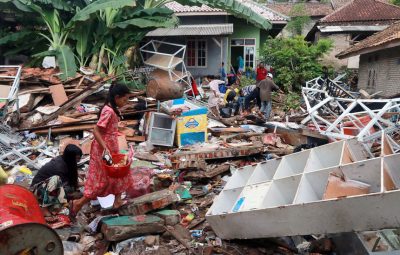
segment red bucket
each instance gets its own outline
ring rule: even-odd
[[[110,166],[105,163],[105,161],[103,161],[103,165],[109,177],[116,178],[122,178],[128,175],[128,174],[130,170],[131,161],[129,159],[128,162],[126,165],[122,166]],[[127,155],[123,154],[112,154],[112,160],[115,164],[116,161],[117,163],[122,161],[125,157]]]
[[[38,254],[63,254],[63,247],[60,239],[56,232],[47,226],[39,205],[34,195],[28,190],[21,186],[8,184],[0,186],[0,254],[19,254],[24,251],[34,250]]]

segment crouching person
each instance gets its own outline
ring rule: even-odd
[[[69,143],[66,147],[62,155],[56,157],[42,167],[35,176],[32,181],[31,188],[32,191],[36,197],[42,209],[44,216],[50,216],[57,213],[66,205],[68,205],[67,199],[72,193],[78,189],[78,169],[77,162],[79,162],[82,156],[82,150],[77,146]]]
[[[239,104],[238,100],[240,93],[237,82],[228,88],[224,96],[224,101],[225,107],[230,109],[230,112],[231,116],[235,116],[238,113],[239,109]]]

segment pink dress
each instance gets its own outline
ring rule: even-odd
[[[91,146],[89,168],[85,184],[84,196],[91,199],[95,199],[98,197],[103,197],[110,194],[119,195],[128,189],[132,184],[133,179],[131,175],[121,178],[112,178],[108,176],[102,164],[103,149],[95,139]],[[111,107],[105,106],[102,110],[99,121],[97,122],[97,126],[99,127],[101,135],[107,146],[112,154],[119,152],[118,143],[118,123],[119,119],[117,115]]]

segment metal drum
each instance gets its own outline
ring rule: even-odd
[[[54,230],[47,226],[35,196],[28,190],[23,187],[16,185],[4,185],[0,187],[0,254],[15,255],[28,255],[32,254],[49,255],[63,255],[63,246],[60,238]]]

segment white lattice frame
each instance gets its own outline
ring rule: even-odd
[[[370,139],[368,138],[375,134],[370,132],[371,127],[378,127],[379,129],[378,134],[388,129],[395,130],[399,128],[395,123],[382,117],[385,113],[392,112],[399,112],[400,106],[400,98],[394,99],[362,99],[340,98],[336,98],[329,96],[327,92],[322,90],[304,87],[302,90],[303,97],[307,107],[308,116],[302,121],[302,125],[311,121],[322,135],[324,134],[333,139],[347,139],[353,137],[348,135],[343,134],[340,128],[345,121],[351,121],[353,124],[359,131],[358,135],[356,136],[359,141],[365,141]],[[319,102],[315,105],[311,107],[310,100],[316,101],[315,95],[319,93],[323,94],[325,99]],[[384,103],[384,105],[381,109],[373,110],[366,105],[368,103]],[[363,126],[358,118],[366,115],[370,116],[371,120],[367,125]],[[320,110],[328,112],[335,117],[334,121],[324,117],[319,114]],[[336,114],[330,109],[329,104],[337,105],[341,109],[341,114]],[[353,113],[350,112],[357,106],[360,106],[365,110],[361,112]],[[326,125],[326,129],[323,129],[320,125],[321,122]],[[349,104],[347,108],[344,108],[341,103]]]

